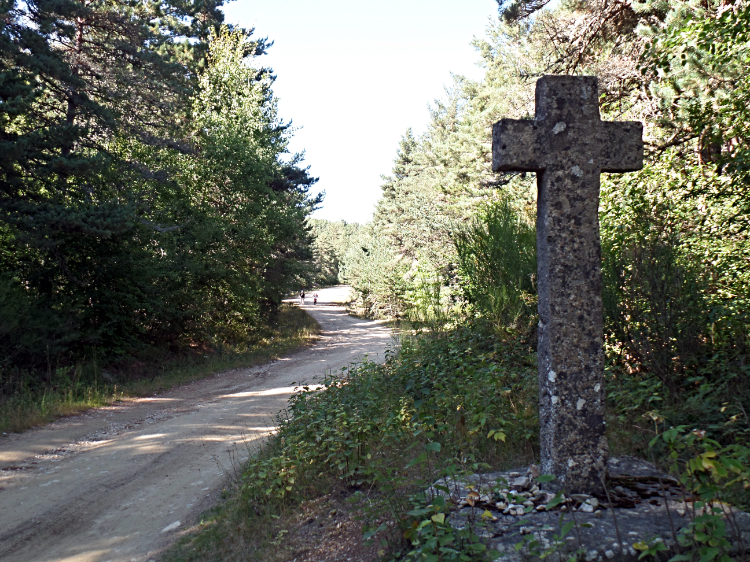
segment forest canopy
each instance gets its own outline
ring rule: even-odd
[[[9,0],[0,6],[0,320],[0,369],[6,385],[11,372],[49,374],[95,357],[103,361],[138,355],[139,350],[154,347],[247,345],[299,275],[312,252],[307,217],[321,199],[309,193],[315,181],[301,164],[301,157],[287,152],[291,129],[279,116],[272,88],[275,76],[259,62],[270,43],[245,30],[223,25],[222,1],[80,2],[73,0]]]

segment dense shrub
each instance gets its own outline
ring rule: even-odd
[[[507,200],[490,205],[480,212],[470,227],[454,234],[454,240],[457,250],[461,280],[460,286],[466,301],[472,305],[475,311],[500,326],[525,330],[535,323],[536,313],[536,232],[534,226],[522,217]]]
[[[326,377],[318,388],[312,386],[292,398],[288,414],[280,420],[280,427],[263,454],[250,460],[244,475],[242,498],[259,514],[278,508],[279,503],[291,505],[339,482],[369,496],[368,524],[373,524],[372,536],[384,516],[398,526],[379,529],[381,534],[388,537],[396,553],[402,548],[403,532],[411,528],[416,506],[432,505],[422,492],[439,477],[454,477],[471,470],[515,466],[536,456],[537,423],[535,366],[532,351],[517,341],[498,341],[489,325],[477,323],[441,333],[422,334],[405,339],[398,355],[391,354],[384,365],[365,362]]]
[[[605,320],[612,406],[631,421],[648,410],[658,410],[668,425],[691,424],[715,431],[714,435],[734,440],[736,431],[748,432],[750,427],[746,412],[750,406],[749,368],[746,361],[750,328],[747,253],[744,235],[731,227],[729,218],[737,213],[732,206],[706,207],[694,193],[696,189],[709,193],[716,180],[691,163],[675,158],[667,165],[652,163],[639,174],[605,182],[602,197],[602,229]]]

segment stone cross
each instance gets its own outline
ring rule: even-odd
[[[600,120],[597,77],[545,76],[536,82],[536,111],[534,120],[502,120],[493,127],[493,171],[536,172],[538,189],[537,229],[539,319],[538,338],[538,368],[540,408],[542,473],[557,476],[553,488],[564,489],[569,493],[601,492],[608,452],[603,409],[603,327],[601,253],[598,215],[600,172],[627,172],[641,169],[643,164],[642,124],[638,122],[606,122]]]

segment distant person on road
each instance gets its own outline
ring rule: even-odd
[[[305,293],[303,288],[300,292],[300,305],[305,305]]]
[[[313,298],[314,304],[315,305],[317,304],[318,296],[317,292],[313,294]]]

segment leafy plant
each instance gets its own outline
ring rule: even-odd
[[[708,436],[705,430],[690,430],[685,426],[677,426],[658,434],[650,443],[651,448],[662,442],[666,446],[671,463],[670,471],[677,476],[690,495],[696,498],[689,509],[690,524],[678,532],[677,540],[683,552],[673,557],[671,561],[691,560],[728,562],[734,559],[730,555],[733,546],[728,539],[727,525],[734,527],[734,537],[740,537],[740,530],[735,519],[734,509],[726,503],[731,498],[738,498],[750,488],[750,448],[738,443],[723,447]]]
[[[480,213],[470,228],[456,232],[453,238],[456,246],[462,280],[461,288],[467,301],[481,314],[486,316],[500,326],[528,330],[536,317],[536,230],[506,200],[489,206]]]
[[[465,562],[484,559],[491,554],[481,539],[475,532],[476,526],[481,526],[483,518],[492,517],[489,512],[483,512],[475,522],[471,516],[468,524],[458,529],[449,523],[450,514],[448,506],[443,496],[437,495],[430,500],[422,493],[412,498],[413,508],[405,514],[414,519],[404,532],[404,537],[410,542],[411,548],[401,560],[419,562],[441,562],[456,561]]]

